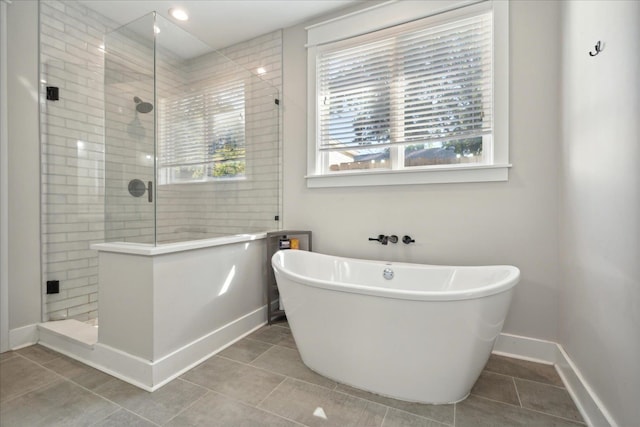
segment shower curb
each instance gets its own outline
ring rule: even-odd
[[[145,390],[150,392],[154,391],[266,324],[266,305],[234,320],[173,352],[155,361],[146,360],[98,342],[92,346],[47,330],[40,329],[39,338],[35,341],[44,346]],[[36,325],[32,325],[37,335],[38,331]]]

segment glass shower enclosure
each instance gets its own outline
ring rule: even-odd
[[[276,88],[156,13],[152,13],[105,35],[104,101],[105,105],[105,242],[128,242],[154,245],[265,231],[277,229],[280,206],[280,181],[279,94]]]

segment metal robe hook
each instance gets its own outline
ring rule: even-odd
[[[590,51],[589,54],[589,55],[593,57],[594,56],[598,55],[603,49],[601,42],[602,41],[598,41],[596,45],[595,46],[595,53],[594,53]]]

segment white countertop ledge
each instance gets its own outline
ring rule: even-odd
[[[229,236],[189,241],[156,245],[139,243],[125,242],[118,242],[96,243],[91,245],[90,248],[97,251],[149,256],[161,255],[191,250],[253,241],[266,238],[266,232],[251,234],[241,234]]]

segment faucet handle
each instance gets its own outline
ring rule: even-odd
[[[403,243],[407,244],[414,243],[415,243],[415,240],[410,237],[411,236],[405,235],[402,239]]]

